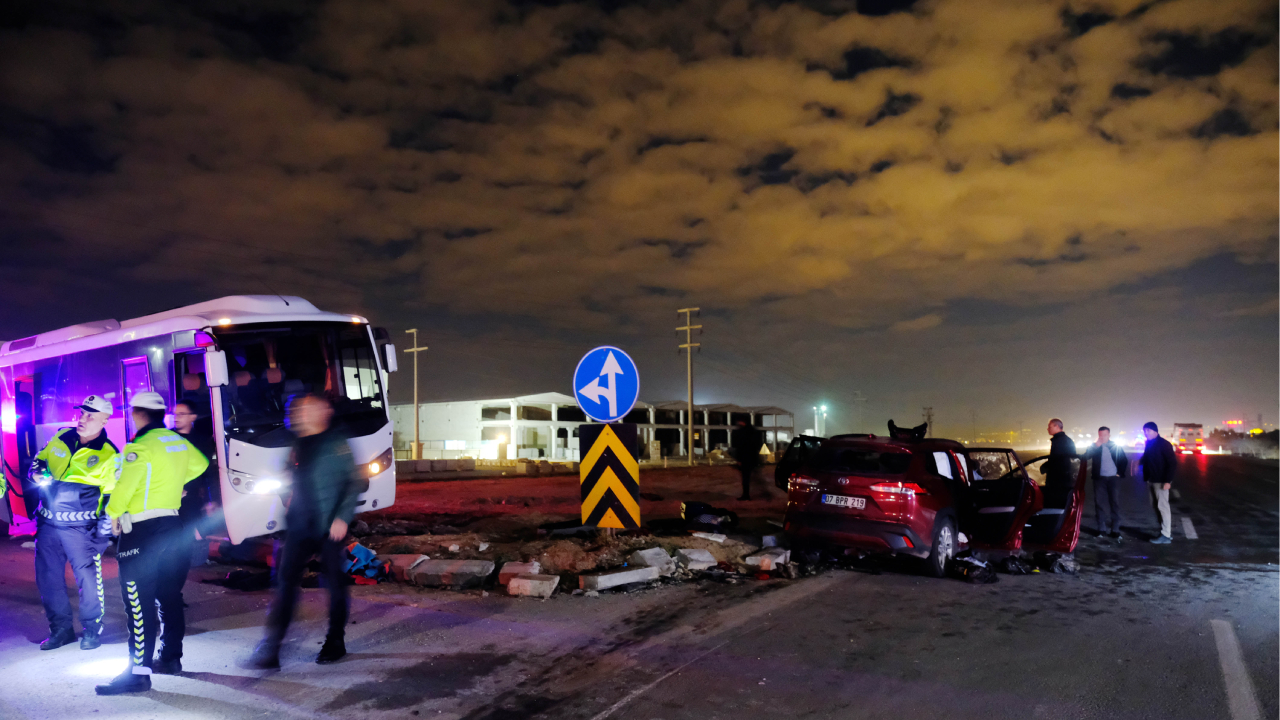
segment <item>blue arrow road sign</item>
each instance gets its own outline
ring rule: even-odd
[[[587,416],[596,421],[607,423],[615,422],[630,412],[638,398],[639,388],[639,376],[635,364],[625,352],[613,346],[601,346],[587,353],[580,361],[574,375],[575,397],[579,406]]]

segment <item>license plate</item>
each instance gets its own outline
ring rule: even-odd
[[[865,509],[865,498],[834,495],[822,495],[822,503],[846,508],[861,509]]]

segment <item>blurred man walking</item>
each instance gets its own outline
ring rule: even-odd
[[[314,394],[294,398],[289,405],[290,428],[297,437],[293,447],[291,495],[288,501],[286,537],[277,570],[275,599],[268,616],[264,637],[255,650],[250,665],[260,669],[279,668],[279,649],[291,621],[298,598],[300,582],[307,563],[314,554],[319,554],[329,595],[329,630],[316,662],[322,664],[335,662],[345,656],[345,632],[349,603],[347,578],[342,568],[344,557],[343,541],[354,515],[358,496],[366,484],[357,474],[346,438],[330,426],[334,410],[326,398]]]

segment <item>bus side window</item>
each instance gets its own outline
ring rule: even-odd
[[[127,434],[131,439],[138,429],[134,426],[131,410],[131,400],[138,393],[151,391],[152,387],[147,356],[138,357],[121,360],[121,378],[123,394],[123,411],[125,415]]]

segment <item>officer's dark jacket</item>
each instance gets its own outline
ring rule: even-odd
[[[367,481],[358,473],[346,438],[332,428],[319,434],[295,439],[291,458],[292,476],[286,519],[288,531],[314,537],[327,534],[334,519],[340,519],[349,524],[353,520],[359,496],[367,487]]]
[[[82,443],[75,428],[70,428],[55,436],[34,459],[47,463],[54,480],[50,484],[39,487],[40,506],[39,513],[43,521],[62,526],[83,526],[93,524],[99,515],[102,495],[110,492],[115,482],[115,457],[118,449],[107,437],[105,430],[88,443]]]

